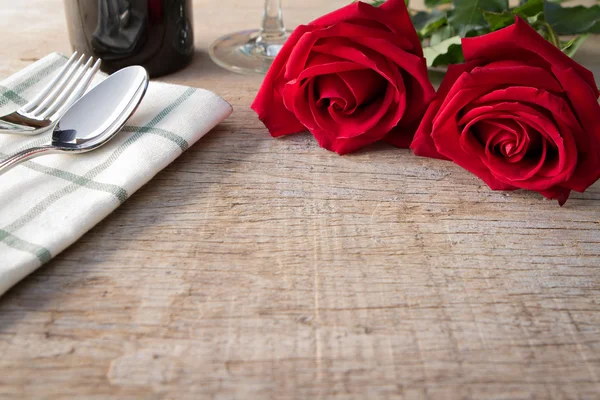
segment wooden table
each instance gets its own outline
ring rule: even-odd
[[[0,398],[256,399],[363,398],[593,399],[600,395],[600,184],[581,194],[574,194],[564,208],[535,194],[492,192],[481,181],[451,163],[415,157],[408,152],[380,144],[358,154],[341,157],[321,149],[308,133],[273,140],[249,108],[262,77],[235,75],[213,66],[206,53],[209,43],[221,34],[259,24],[261,1],[234,0],[194,2],[197,54],[190,68],[161,80],[211,89],[233,104],[235,113],[69,249],[0,298]],[[60,0],[0,0],[0,79],[53,51],[70,52]],[[295,26],[346,2],[309,0],[284,3],[288,25]],[[598,71],[599,38],[595,37],[582,49],[578,59]]]

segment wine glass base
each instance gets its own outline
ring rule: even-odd
[[[226,35],[218,39],[212,43],[209,49],[210,56],[215,63],[224,68],[237,73],[254,74],[265,74],[268,70],[287,37],[289,32],[284,36],[273,39],[267,39],[260,36],[260,29],[242,31]]]

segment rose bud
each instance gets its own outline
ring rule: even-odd
[[[529,189],[564,204],[572,190],[583,192],[600,177],[600,107],[597,100],[599,93],[592,73],[574,61],[546,40],[525,22],[517,17],[515,24],[501,30],[481,36],[462,40],[465,63],[450,66],[435,99],[429,107],[410,147],[418,155],[451,160],[476,175],[495,190]]]
[[[382,139],[401,147],[408,147],[421,118],[435,93],[428,79],[427,70],[420,43],[403,0],[389,0],[378,8],[358,1],[307,24],[299,26],[290,36],[275,59],[252,105],[259,117],[274,137],[300,132],[308,129],[322,147],[342,154],[354,151],[364,146]]]

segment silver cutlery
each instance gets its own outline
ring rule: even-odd
[[[86,152],[96,149],[112,139],[134,112],[141,101],[146,91],[149,79],[146,70],[138,65],[125,68],[114,73],[83,96],[60,118],[52,133],[52,138],[49,144],[26,149],[0,162],[0,175],[21,162],[45,154],[65,153],[74,154]]]
[[[70,58],[57,75],[35,98],[14,112],[0,117],[0,133],[4,133],[28,135],[37,135],[50,129],[75,101],[83,95],[100,66],[101,60],[94,61],[91,56],[83,65],[85,55],[81,55],[76,61],[77,51]]]

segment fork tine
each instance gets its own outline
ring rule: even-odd
[[[35,116],[40,113],[48,107],[62,91],[65,85],[69,84],[68,83],[79,68],[85,56],[83,53],[79,58],[76,63],[71,66],[71,67],[57,85],[56,84],[50,92],[37,107],[30,112]]]
[[[86,73],[77,86],[73,89],[73,93],[69,97],[55,113],[50,116],[50,120],[55,120],[61,117],[71,106],[74,103],[83,95],[99,68],[101,63],[101,59],[97,59],[93,66]]]
[[[24,112],[28,112],[38,106],[41,102],[50,92],[53,88],[66,73],[73,63],[78,53],[75,50],[74,52],[67,62],[64,65],[59,72],[48,85],[28,103],[24,105],[21,109]]]
[[[81,79],[89,69],[93,61],[93,57],[90,57],[82,67],[81,66],[75,76],[71,79],[67,85],[51,104],[49,104],[45,110],[37,116],[40,118],[45,119],[50,115],[51,115],[67,100],[69,96],[77,86],[81,80]]]

